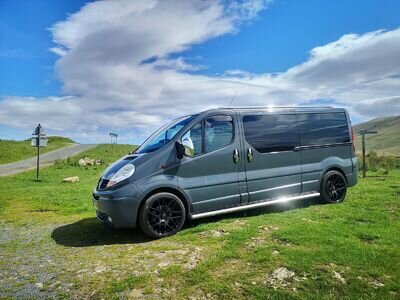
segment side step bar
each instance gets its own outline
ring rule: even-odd
[[[195,219],[214,216],[222,214],[231,213],[250,209],[267,206],[274,204],[286,202],[291,201],[301,200],[320,196],[320,193],[310,193],[308,194],[301,195],[297,196],[287,197],[278,198],[274,200],[259,202],[251,204],[245,205],[229,208],[213,211],[202,213],[190,215],[190,218],[194,220]]]

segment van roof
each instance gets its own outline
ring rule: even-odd
[[[313,113],[322,112],[342,112],[346,110],[343,108],[332,107],[326,106],[233,106],[231,107],[220,107],[217,109],[213,109],[216,110],[235,110],[240,111],[253,110],[257,110],[280,111],[286,111],[307,112],[315,112]]]
[[[332,109],[335,107],[325,106],[233,106],[229,107],[219,107],[219,109]]]

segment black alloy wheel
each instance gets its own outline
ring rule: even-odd
[[[145,234],[153,238],[159,238],[172,235],[178,232],[183,226],[186,216],[186,212],[185,207],[181,200],[176,195],[165,192],[161,192],[153,195],[146,200],[140,212],[139,219],[139,223],[140,227]]]
[[[338,203],[344,201],[346,195],[347,189],[347,185],[345,177],[341,173],[337,171],[333,170],[326,173],[323,178],[321,186],[321,190],[320,192],[323,202],[328,203]]]

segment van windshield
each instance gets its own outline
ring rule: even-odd
[[[194,119],[198,115],[191,115],[176,119],[167,124],[163,126],[151,135],[134,153],[140,154],[152,152],[162,147],[175,137],[176,134],[187,124]]]

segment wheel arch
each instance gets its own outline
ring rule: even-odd
[[[338,203],[344,201],[346,195],[347,185],[347,178],[344,171],[339,167],[335,166],[331,166],[325,170],[322,177],[321,176],[320,189],[320,199],[321,199],[323,203],[329,204],[334,203]],[[324,178],[329,171],[334,171],[340,174],[344,177],[345,186],[344,189],[345,189],[344,193],[340,196],[342,198],[332,200],[328,198],[327,198],[325,190],[323,185],[324,183]]]
[[[140,203],[139,207],[137,211],[137,220],[139,219],[139,215],[144,204],[147,199],[152,196],[158,193],[165,192],[167,192],[173,194],[179,198],[183,203],[186,211],[186,216],[190,215],[189,214],[189,204],[187,199],[183,193],[177,189],[169,187],[160,187],[155,189],[154,189],[149,192],[144,196],[142,201]]]
[[[348,182],[347,181],[347,177],[344,171],[340,167],[336,166],[334,166],[327,168],[323,173],[323,177],[322,175],[320,184],[322,184],[322,179],[325,175],[327,173],[330,171],[336,171],[342,174],[345,179],[346,183],[346,186]]]

